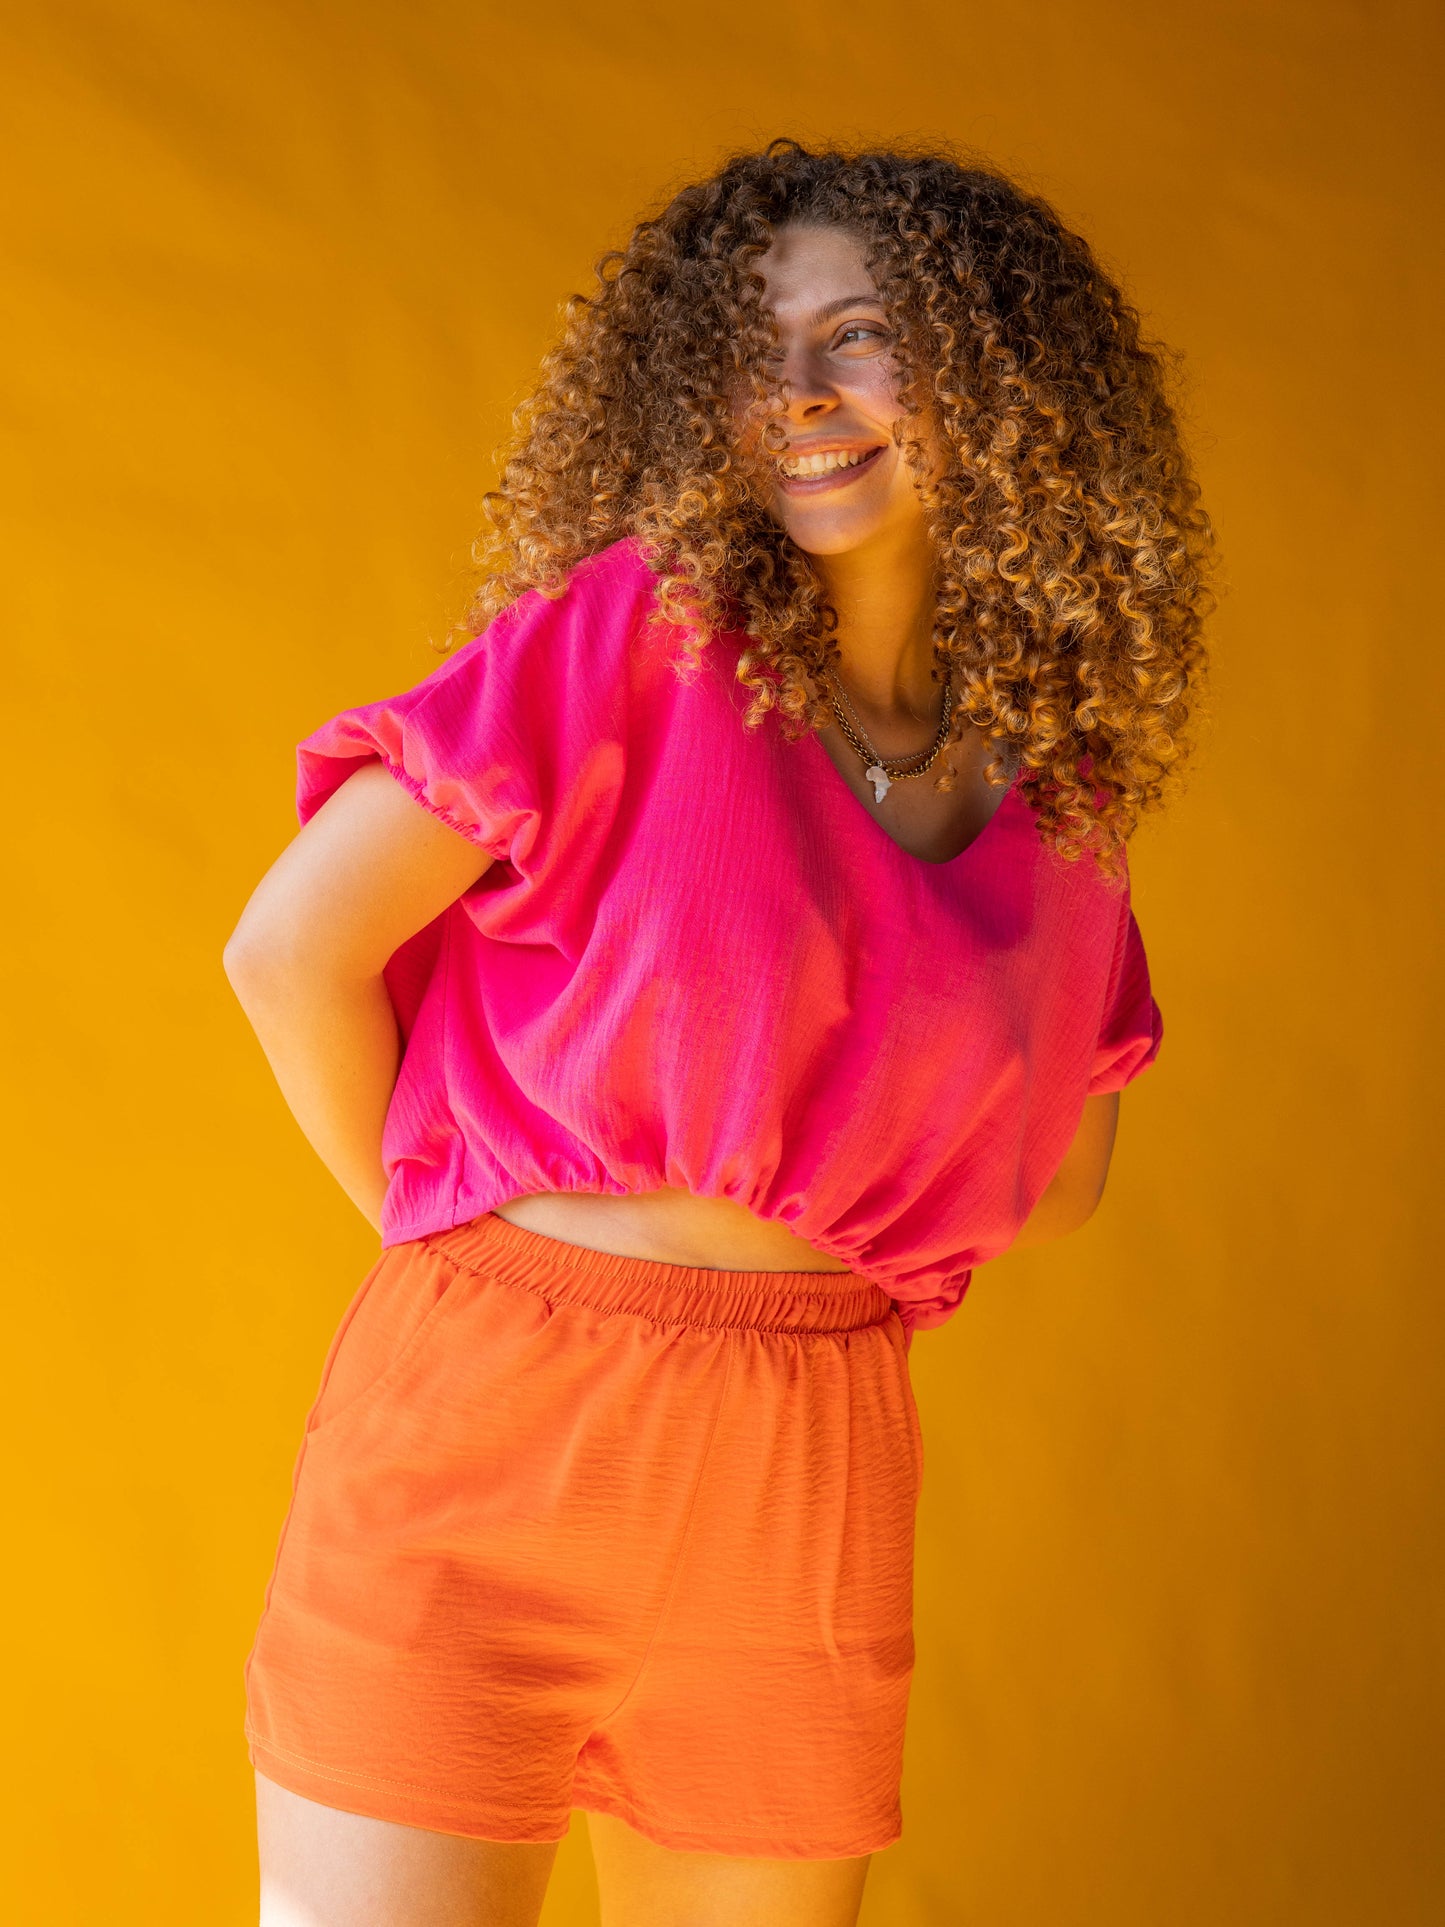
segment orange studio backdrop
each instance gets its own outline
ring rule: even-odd
[[[50,0],[8,12],[0,68],[7,145],[4,616],[12,876],[7,1254],[6,1918],[35,1927],[254,1921],[257,1879],[241,1678],[325,1346],[376,1241],[292,1124],[221,968],[221,948],[253,886],[292,832],[293,745],[329,714],[418,680],[455,602],[494,447],[552,332],[559,302],[652,199],[739,144],[929,135],[977,146],[1048,195],[1120,273],[1154,332],[1183,351],[1184,411],[1225,563],[1211,729],[1181,802],[1135,843],[1136,898],[1167,1028],[1160,1062],[1126,1096],[1109,1196],[1084,1232],[983,1269],[956,1320],[912,1348],[927,1447],[904,1838],[870,1872],[867,1927],[1424,1927],[1445,1917],[1441,1484],[1445,1313],[1438,1248],[1441,655],[1438,615],[1439,11],[1423,4],[1034,4],[737,0],[728,9],[357,0]],[[546,1927],[596,1922],[581,1822],[560,1853]]]

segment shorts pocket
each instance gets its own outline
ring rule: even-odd
[[[897,1354],[911,1446],[915,1497],[921,1495],[925,1458],[921,1419],[912,1385],[906,1346],[903,1342],[900,1324],[900,1338]]]
[[[447,1310],[465,1290],[467,1275],[446,1257],[419,1243],[388,1247],[364,1279],[342,1317],[323,1365],[321,1384],[305,1423],[308,1436],[328,1430],[343,1417],[354,1418],[374,1403],[389,1383],[422,1352],[443,1324]]]
[[[920,1416],[910,1385],[908,1389],[908,1406],[912,1436],[915,1492],[921,1493],[924,1474],[925,1456]]]

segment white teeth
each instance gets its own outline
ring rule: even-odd
[[[783,459],[780,464],[783,473],[790,478],[800,478],[820,475],[859,464],[875,451],[868,450],[856,452],[833,451],[811,455]]]

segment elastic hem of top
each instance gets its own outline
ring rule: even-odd
[[[400,764],[378,749],[377,756],[387,773],[433,816],[477,847],[495,861],[506,861],[505,856],[500,856],[482,826],[456,814],[434,800],[421,780]]]
[[[881,1324],[897,1313],[893,1300],[883,1288],[851,1271],[746,1271],[683,1265],[598,1251],[517,1226],[491,1211],[466,1223],[426,1234],[415,1242],[467,1271],[604,1313],[632,1312],[657,1322],[806,1333],[847,1332]]]

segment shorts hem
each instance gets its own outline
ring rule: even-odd
[[[885,1827],[809,1844],[800,1844],[798,1834],[730,1834],[714,1829],[678,1828],[647,1813],[628,1800],[602,1787],[579,1780],[573,1790],[573,1807],[585,1812],[597,1812],[620,1820],[656,1845],[675,1851],[718,1854],[741,1858],[823,1860],[863,1857],[895,1844],[902,1836],[901,1824],[895,1819]]]
[[[259,1738],[248,1725],[245,1730],[251,1764],[286,1790],[334,1807],[342,1804],[335,1796],[338,1789],[348,1790],[343,1810],[395,1823],[505,1844],[559,1844],[568,1834],[571,1809],[560,1818],[540,1821],[534,1817],[500,1812],[416,1783],[354,1774],[299,1755]]]

